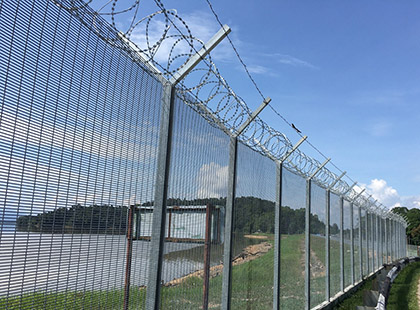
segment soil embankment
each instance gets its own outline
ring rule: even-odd
[[[267,253],[273,246],[270,242],[263,242],[258,244],[252,245],[245,247],[242,252],[233,259],[232,264],[233,266],[242,264],[256,259]],[[170,281],[162,284],[167,287],[180,285],[181,284],[188,279],[192,277],[199,277],[203,278],[204,274],[204,270],[203,269],[196,271],[187,275]],[[213,278],[217,276],[222,274],[223,270],[223,264],[219,264],[210,268],[210,278]]]

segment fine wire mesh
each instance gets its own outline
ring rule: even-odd
[[[304,289],[305,279],[305,275],[304,271],[305,265],[305,215],[306,193],[306,180],[283,167],[282,174],[281,228],[280,277],[281,294],[280,305],[281,309],[287,309],[296,310],[303,309],[305,305],[305,293]]]
[[[344,239],[343,241],[344,263],[344,288],[352,284],[351,271],[352,273],[351,258],[351,229],[352,229],[351,224],[351,216],[352,216],[351,212],[350,203],[346,200],[344,200],[343,205],[343,235]]]
[[[325,217],[326,195],[325,190],[314,182],[313,181],[311,186],[310,225],[310,288],[311,297],[310,295],[311,307],[313,307],[322,303],[325,299],[326,282],[325,278],[326,274],[326,250],[325,231],[326,215]]]
[[[205,240],[206,229],[209,229],[211,241],[209,255],[210,259],[209,300],[210,304],[220,304],[221,281],[223,253],[224,210],[226,201],[227,186],[228,156],[229,137],[222,131],[210,125],[203,117],[188,106],[177,95],[175,102],[171,164],[168,193],[166,229],[164,248],[164,260],[162,276],[161,308],[166,309],[175,309],[198,308],[203,305],[204,257],[206,253],[204,244]],[[213,209],[210,226],[206,226],[206,211],[208,206]]]
[[[111,308],[122,304],[125,270],[128,205],[150,200],[153,194],[153,184],[157,138],[152,128],[158,128],[161,85],[141,68],[122,53],[107,44],[66,11],[48,1],[18,2],[10,1],[1,8],[0,27],[3,32],[1,54],[5,62],[0,62],[1,136],[1,177],[0,194],[3,213],[2,222],[7,218],[7,226],[2,223],[0,245],[0,308],[17,307],[24,309],[53,309],[59,305],[65,308]],[[143,248],[135,258],[140,261],[146,260],[147,251]],[[135,282],[142,282],[143,270]],[[104,26],[104,32],[113,30]]]
[[[359,230],[360,232],[359,213],[359,209],[358,205],[354,204],[353,205],[353,221],[354,251],[354,279],[356,283],[360,280],[361,280],[360,259],[360,255],[361,251],[360,247]]]
[[[172,69],[197,51],[192,46],[187,54],[177,55],[173,49],[169,54],[167,66],[162,75],[150,69],[150,64],[158,65],[154,58],[163,40],[190,41],[202,47],[202,42],[191,35],[188,27],[174,10],[164,10],[162,2],[156,1],[165,22],[162,41],[137,53],[117,33],[115,20],[117,0],[110,2],[112,25],[103,20],[106,14],[97,12],[81,1],[7,1],[0,2],[0,29],[2,33],[0,72],[0,204],[0,308],[39,309],[55,309],[59,306],[69,309],[121,309],[125,303],[132,309],[144,308],[146,295],[158,147],[160,110],[163,76],[169,78],[176,72]],[[249,108],[230,88],[207,56],[202,62],[206,73],[202,79],[192,74],[180,84],[175,101],[172,155],[170,165],[161,293],[161,307],[165,309],[197,308],[204,304],[203,279],[206,233],[210,235],[208,307],[220,307],[223,267],[224,217],[227,186],[229,133],[234,132],[250,113]],[[258,118],[239,137],[238,171],[233,251],[233,308],[272,308],[274,207],[276,187],[275,163],[267,157],[281,158],[293,145],[288,138]],[[305,226],[306,179],[321,163],[297,149],[285,164],[293,173],[283,167],[283,195],[281,205],[281,307],[285,309],[304,308]],[[325,191],[314,182],[311,194],[311,307],[321,303],[325,297]],[[363,243],[365,250],[363,274],[368,274],[367,257],[370,271],[377,269],[380,263],[382,235],[375,229],[380,227],[373,212],[368,219],[365,212],[362,218]],[[332,194],[330,238],[331,274],[331,296],[340,289],[340,268],[340,226],[334,226],[338,196]],[[388,241],[390,261],[403,255],[405,241],[403,224],[389,219]],[[345,283],[349,284],[349,231],[345,214],[344,223]],[[325,187],[338,177],[324,167],[314,179]],[[173,20],[189,34],[167,35],[167,30],[177,28]],[[347,191],[349,185],[343,181],[334,186],[338,193]],[[133,30],[139,1],[126,11],[135,11]],[[358,258],[355,241],[355,266]],[[151,57],[147,62],[138,55]],[[153,14],[141,21],[149,22]]]
[[[340,211],[340,197],[335,194],[331,193],[330,204],[330,250],[330,295],[333,296],[338,293],[341,289],[341,275],[340,258],[341,256],[340,237],[342,226],[341,228]]]
[[[368,252],[367,231],[367,213],[365,209],[361,208],[361,219],[362,239],[362,265],[363,273],[362,271],[363,276],[367,276],[369,274],[368,269]]]
[[[270,159],[256,152],[244,144],[238,143],[238,149],[236,194],[234,210],[233,243],[234,252],[232,256],[232,298],[231,305],[232,309],[273,309],[273,301],[274,247],[274,211],[276,195],[276,164]]]

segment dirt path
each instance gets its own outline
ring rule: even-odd
[[[311,248],[310,250],[310,268],[311,278],[313,278],[322,277],[326,275],[326,267],[318,257],[316,253]],[[303,254],[301,258],[302,274],[304,277],[305,273],[305,240],[303,239],[300,246],[301,251]]]
[[[263,242],[258,244],[254,245],[247,246],[242,252],[233,259],[232,264],[233,266],[242,264],[246,262],[254,260],[260,257],[268,252],[273,246],[270,242]],[[168,282],[164,283],[164,286],[176,286],[181,284],[189,278],[194,277],[199,277],[203,278],[204,274],[204,270],[202,269],[182,277],[172,280]],[[210,278],[213,278],[223,273],[223,264],[219,264],[210,268]]]

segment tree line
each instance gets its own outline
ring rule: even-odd
[[[127,227],[128,206],[98,205],[83,206],[79,203],[68,208],[63,207],[33,215],[23,215],[18,217],[16,227],[17,231],[23,231],[53,233],[79,233],[102,234],[125,234]],[[235,199],[234,228],[235,232],[251,234],[258,232],[274,234],[275,202],[253,197],[239,197]],[[301,234],[305,232],[305,208],[293,209],[287,206],[281,206],[281,214],[280,233],[285,234]],[[167,206],[204,206],[208,204],[216,206],[225,206],[227,198],[194,199],[190,200],[175,198],[167,199]],[[311,234],[325,234],[325,225],[315,214],[311,214]],[[331,234],[335,234],[340,231],[335,223],[330,228]],[[153,207],[153,200],[136,206],[141,207]],[[140,212],[153,212],[150,209]]]
[[[408,227],[407,225],[406,233],[408,240],[410,244],[419,245],[420,245],[420,210],[416,208],[409,209],[405,207],[397,207],[392,209],[392,212],[407,218],[408,222]]]

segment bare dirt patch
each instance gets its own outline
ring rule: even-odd
[[[244,235],[245,238],[254,239],[258,239],[267,240],[268,238],[268,236],[260,235]]]
[[[260,257],[268,252],[273,246],[271,243],[265,242],[257,244],[248,246],[244,248],[242,252],[233,259],[232,264],[233,266],[242,264],[246,262],[254,260]],[[192,277],[197,277],[204,278],[204,270],[202,269],[197,271],[196,271],[187,275],[170,281],[162,284],[167,287],[180,285],[181,284],[188,279]],[[213,278],[217,276],[222,274],[223,270],[223,264],[219,264],[210,268],[210,278]]]
[[[325,266],[317,256],[315,252],[312,249],[311,251],[310,270],[312,278],[323,277],[326,275],[326,270]]]
[[[310,252],[310,268],[311,278],[323,277],[326,276],[326,267],[318,257],[315,252],[311,249]],[[303,277],[305,274],[305,240],[302,240],[300,247],[301,251],[302,251],[303,255],[301,259],[302,273]]]

